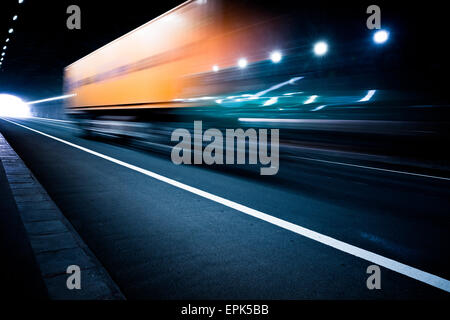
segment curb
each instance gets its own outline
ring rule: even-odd
[[[126,300],[124,296],[117,285],[111,278],[108,273],[78,234],[31,172],[0,133],[0,161],[3,165],[9,184],[21,218],[30,241],[33,252],[40,268],[43,279],[48,291],[50,299],[61,300]],[[79,266],[81,278],[81,289],[68,289],[66,282],[72,273],[67,273],[67,268],[72,265]]]

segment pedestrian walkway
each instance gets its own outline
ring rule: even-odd
[[[47,291],[49,299],[58,299],[71,300],[76,299],[87,300],[98,299],[107,300],[124,298],[118,287],[109,276],[107,272],[57,207],[43,188],[0,133],[0,192],[1,249],[6,261],[8,261],[6,273],[2,273],[8,283],[8,287],[16,296],[47,297]],[[71,274],[66,273],[69,266],[76,266],[80,268],[81,288],[68,289],[67,280]]]
[[[3,167],[0,161],[0,252],[1,256],[0,271],[0,280],[2,288],[3,296],[11,300],[32,298],[33,299],[47,299],[48,295],[37,263],[25,229],[21,219]],[[0,148],[0,152],[2,159],[6,160],[10,155],[7,149],[2,146]]]

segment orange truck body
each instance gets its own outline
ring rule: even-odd
[[[215,0],[188,1],[117,39],[66,67],[64,71],[64,82],[66,94],[75,94],[67,103],[68,112],[96,110],[121,109],[168,108],[198,106],[199,102],[192,98],[217,95],[229,91],[230,82],[205,81],[205,76],[235,68],[239,58],[246,57],[248,64],[268,58],[263,44],[267,39],[267,24],[262,27],[260,19],[237,7],[227,11],[223,7],[225,1]],[[213,66],[217,66],[220,70],[213,71]]]

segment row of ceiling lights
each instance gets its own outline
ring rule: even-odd
[[[0,58],[0,70],[2,67],[4,62],[5,54],[6,56],[6,51],[8,47],[8,43],[10,42],[10,38],[8,37],[7,37],[3,46]],[[8,33],[9,35],[13,33],[14,31],[14,29],[12,27],[8,29]],[[12,21],[16,21],[18,19],[18,15],[14,15],[12,19]],[[25,1],[23,0],[18,0],[18,3],[21,4]]]
[[[317,56],[318,55],[322,55],[326,53],[327,49],[327,44],[324,42],[318,42],[320,43],[316,43],[314,50]],[[269,56],[269,59],[274,63],[278,63],[282,60],[283,56],[281,52],[282,51],[276,50],[272,52],[271,52]],[[247,67],[248,63],[247,59],[245,58],[240,58],[237,62],[237,66],[241,69],[243,69]],[[218,72],[221,68],[217,65],[215,65],[211,68],[214,72]]]
[[[325,55],[328,51],[328,44],[324,41],[320,41],[315,43],[313,47],[313,51],[316,56],[321,56]],[[387,41],[389,37],[389,32],[385,30],[379,30],[374,33],[373,37],[373,41],[377,44],[381,44]],[[270,60],[274,63],[278,63],[282,60],[283,56],[280,50],[276,50],[271,52],[269,56]],[[240,58],[237,62],[237,66],[241,69],[247,68],[248,63],[247,58]],[[212,70],[215,72],[221,71],[219,65],[213,65]]]

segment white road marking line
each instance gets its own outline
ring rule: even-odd
[[[86,148],[12,121],[3,118],[6,121],[52,139],[83,151],[122,166],[143,174],[163,182],[205,198],[246,214],[284,229],[288,230],[305,237],[362,259],[404,275],[448,292],[450,292],[450,281],[440,277],[410,266],[358,247],[330,237],[259,211],[215,195],[199,189],[179,182],[150,171],[127,163]]]
[[[67,123],[74,123],[74,121],[67,120],[55,119],[50,118],[34,117],[28,117],[30,118],[26,118],[23,120],[34,119],[42,120],[53,121]]]
[[[67,125],[59,123],[55,123],[51,121],[46,122],[42,122],[34,118],[26,118],[28,119],[23,119],[23,121],[28,121],[36,123],[43,124],[49,126],[53,126],[66,129],[75,130],[80,130],[72,125]]]
[[[374,170],[393,173],[408,175],[416,176],[420,177],[436,179],[450,181],[450,178],[437,176],[427,175],[404,171],[400,171],[388,169],[374,167],[359,165],[354,164],[344,163],[333,161],[319,159],[297,156],[295,156],[295,158],[311,161],[333,164],[337,165],[355,167],[365,169]]]

